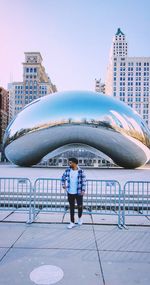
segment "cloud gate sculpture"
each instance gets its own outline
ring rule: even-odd
[[[49,153],[53,156],[65,150],[75,144],[89,147],[92,151],[95,150],[97,154],[102,152],[109,157],[118,165],[125,168],[135,168],[144,165],[150,158],[150,130],[138,114],[129,107],[120,101],[108,96],[99,93],[88,91],[65,91],[47,95],[34,101],[26,106],[14,119],[9,125],[6,130],[3,143],[5,154],[9,161],[20,166],[31,166],[36,164],[45,156]]]

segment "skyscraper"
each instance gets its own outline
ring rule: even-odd
[[[125,34],[118,28],[117,32],[113,38],[113,40],[109,58],[109,62],[107,70],[106,83],[106,94],[113,96],[122,101],[123,101],[139,113],[148,125],[150,128],[150,57],[128,57],[128,45]]]
[[[6,90],[2,87],[0,87],[0,152],[1,152],[3,136],[8,123],[8,97],[9,99],[8,95],[9,95],[7,90]]]
[[[42,57],[40,53],[38,52],[25,52],[25,61],[23,64],[23,82],[15,82],[8,84],[9,94],[9,120],[11,120],[15,115],[21,111],[24,106],[32,101],[48,94],[56,92],[57,90],[55,85],[53,85],[48,75],[46,74],[44,66],[42,64]]]

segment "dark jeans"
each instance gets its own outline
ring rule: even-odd
[[[68,192],[68,200],[70,207],[70,218],[72,223],[74,223],[74,215],[75,205],[75,201],[77,202],[78,210],[78,217],[81,218],[83,210],[83,197],[82,195],[74,194],[69,194]]]

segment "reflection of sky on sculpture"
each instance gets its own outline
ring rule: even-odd
[[[46,127],[54,125],[68,123],[69,119],[73,123],[84,123],[86,122],[91,123],[93,119],[97,124],[100,122],[104,122],[108,123],[114,127],[115,125],[128,131],[132,128],[140,133],[143,133],[140,126],[141,122],[141,118],[137,114],[133,113],[132,109],[127,106],[119,101],[111,97],[93,92],[75,91],[67,92],[62,92],[48,95],[40,99],[36,100],[24,108],[24,110],[18,114],[10,129],[11,136],[15,134],[16,130],[27,129],[32,128],[30,129],[41,127]]]
[[[11,161],[19,165],[32,165],[38,163],[46,154],[71,143],[83,143],[95,148],[109,156],[120,166],[133,168],[138,167],[146,162],[150,151],[146,146],[150,147],[150,133],[142,119],[127,106],[119,101],[110,97],[93,92],[71,92],[51,94],[31,103],[22,110],[8,128],[4,140],[4,147],[7,158]],[[137,144],[136,140],[141,142]]]

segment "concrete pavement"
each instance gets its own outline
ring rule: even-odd
[[[69,214],[57,213],[45,213],[39,212],[35,221],[33,224],[26,224],[27,216],[27,212],[7,211],[0,211],[0,285],[30,285],[34,284],[45,285],[55,284],[62,285],[74,285],[78,284],[87,285],[149,285],[150,275],[150,217],[140,215],[126,218],[126,222],[128,229],[119,229],[117,226],[117,216],[97,215],[83,215],[84,223],[81,227],[78,226],[69,231],[66,227],[69,220]],[[129,180],[150,180],[150,168],[147,167],[134,170],[116,169],[86,169],[87,179],[116,179],[122,184]],[[21,168],[11,165],[0,165],[0,177],[27,177],[33,182],[39,177],[59,178],[64,169],[25,168]]]
[[[132,285],[136,284],[145,285],[149,285],[150,276],[150,272],[149,268],[150,264],[150,228],[145,226],[129,226],[128,230],[120,230],[116,225],[104,225],[86,224],[80,227],[78,226],[68,231],[65,224],[46,223],[48,224],[35,223],[30,225],[23,223],[0,222],[0,284],[4,285],[8,285],[12,284],[17,285],[46,284],[73,285],[79,284],[86,285]]]

